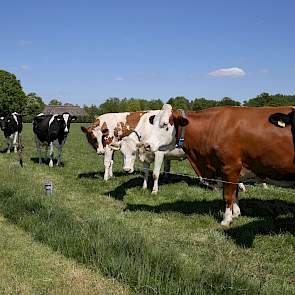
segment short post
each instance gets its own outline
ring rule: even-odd
[[[53,185],[52,181],[45,181],[44,184],[44,188],[47,195],[48,196],[52,196],[53,194]]]

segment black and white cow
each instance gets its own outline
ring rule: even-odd
[[[66,112],[60,115],[56,114],[52,115],[46,115],[42,113],[36,116],[33,121],[33,130],[35,134],[36,146],[38,154],[39,160],[39,164],[43,163],[42,162],[41,155],[41,145],[45,145],[46,151],[46,158],[47,160],[48,146],[50,149],[50,159],[49,166],[53,168],[53,144],[56,144],[58,148],[58,152],[57,165],[60,165],[61,161],[61,155],[63,146],[69,133],[70,127],[71,122],[76,120],[77,116],[73,116]]]
[[[14,152],[17,152],[17,148],[19,143],[19,138],[21,135],[22,130],[23,126],[22,121],[22,116],[19,114],[15,112],[5,111],[0,111],[0,127],[3,132],[6,139],[7,147],[7,153],[10,153],[12,146],[14,150]]]

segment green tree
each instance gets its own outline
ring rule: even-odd
[[[238,101],[236,101],[228,97],[224,97],[222,100],[217,102],[217,105],[220,106],[239,106],[242,104]]]
[[[85,111],[87,115],[83,118],[83,121],[88,122],[94,122],[95,118],[100,114],[100,108],[93,104],[90,106],[83,105],[85,106],[83,106],[84,110]]]
[[[38,114],[43,111],[45,105],[41,97],[36,94],[37,93],[32,92],[32,93],[27,94],[26,105],[24,109],[24,114],[25,116],[24,121],[29,122],[31,122],[34,117]]]
[[[103,103],[99,106],[99,113],[101,114],[113,112],[121,112],[125,110],[122,110],[122,105],[120,99],[118,98],[112,97],[114,98],[109,98]]]
[[[57,99],[52,99],[49,103],[49,105],[61,106],[62,104],[62,102]]]
[[[177,109],[182,109],[186,111],[187,110],[191,110],[191,104],[189,100],[182,96],[178,96],[174,98],[172,97],[170,98],[167,103],[173,105],[171,106]]]
[[[148,102],[148,109],[151,110],[160,110],[162,107],[163,106],[163,102],[159,99],[155,100],[152,100]]]
[[[21,85],[19,80],[17,80],[15,75],[3,70],[0,70],[0,109],[3,109],[11,111],[15,111],[21,113],[22,113],[26,104],[26,96],[22,89]]]
[[[245,106],[257,107],[264,106],[285,106],[290,105],[290,101],[283,95],[281,94],[271,95],[268,93],[264,93],[266,92],[262,93],[256,97],[244,103]]]
[[[203,98],[197,98],[193,100],[192,105],[192,110],[197,111],[209,108],[215,107],[217,106],[217,102],[216,100],[212,100]]]

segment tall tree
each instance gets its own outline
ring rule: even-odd
[[[24,108],[26,104],[26,96],[22,88],[19,80],[17,80],[15,75],[6,71],[2,70],[0,70],[0,109],[3,109],[11,111],[15,111],[21,113],[24,111]]]
[[[34,117],[38,114],[43,111],[45,105],[41,97],[36,94],[37,93],[32,92],[27,95],[27,101],[26,105],[24,109],[24,114],[25,116],[24,121],[29,122],[31,122]]]

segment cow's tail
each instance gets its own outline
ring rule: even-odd
[[[19,162],[22,168],[23,166],[23,152],[22,137],[22,133],[19,133],[18,136],[18,147],[17,147],[19,158]]]

